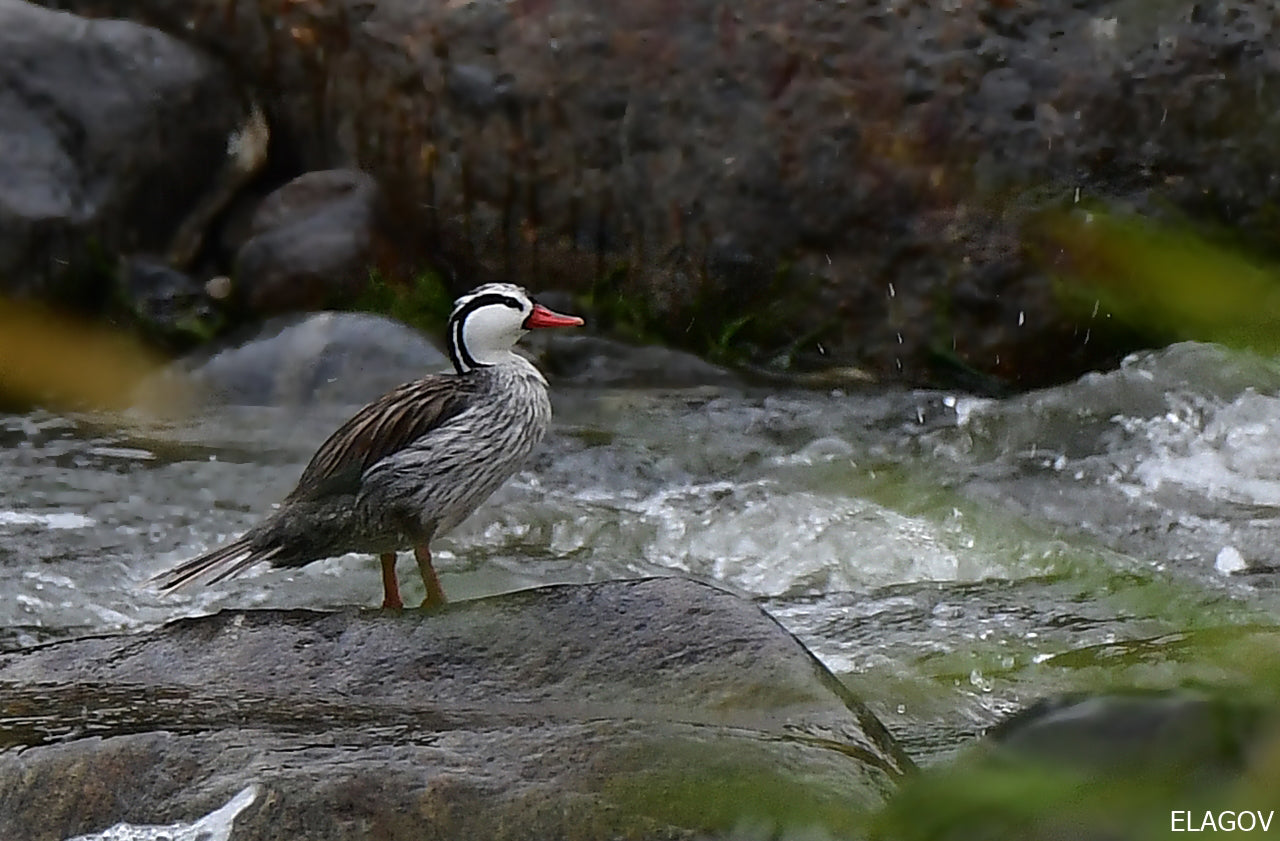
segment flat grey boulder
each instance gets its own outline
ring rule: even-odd
[[[447,358],[432,342],[413,328],[381,315],[350,312],[324,312],[298,316],[284,316],[264,322],[256,332],[211,352],[202,352],[180,361],[141,388],[137,402],[146,405],[162,401],[161,396],[177,385],[193,395],[198,402],[217,405],[294,407],[319,403],[362,404],[407,381],[451,367]]]
[[[236,611],[177,621],[149,633],[77,639],[0,656],[0,839],[65,839],[120,824],[154,826],[197,821],[252,784],[262,793],[237,816],[231,839],[668,838],[853,834],[912,764],[881,725],[795,638],[748,600],[686,579],[664,578],[580,586],[556,586],[456,604],[436,613]]]

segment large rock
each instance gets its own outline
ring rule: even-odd
[[[678,578],[586,585],[551,587],[450,606],[440,613],[248,611],[181,620],[146,634],[81,639],[0,656],[0,733],[12,749],[0,754],[0,837],[12,841],[59,839],[125,822],[144,825],[194,820],[254,782],[264,791],[237,819],[234,839],[683,838],[742,830],[768,833],[803,830],[849,835],[911,764],[874,717],[786,631],[752,604],[725,592]]]
[[[1001,760],[1098,773],[1123,773],[1175,779],[1188,791],[1232,783],[1250,767],[1268,763],[1280,725],[1280,711],[1244,697],[1216,697],[1202,692],[1176,690],[1115,692],[1097,695],[1077,694],[1044,699],[1004,720],[986,734],[985,751]]]
[[[311,169],[356,163],[379,178],[422,250],[460,282],[513,275],[535,287],[591,288],[617,324],[704,352],[712,349],[771,364],[863,365],[884,376],[920,380],[961,374],[980,387],[983,374],[1028,385],[1112,362],[1134,341],[1107,313],[1065,308],[1053,280],[1092,256],[1038,235],[1041,214],[1099,202],[1157,216],[1182,215],[1274,254],[1275,161],[1280,153],[1280,48],[1273,0],[967,2],[762,0],[465,2],[322,0],[307,3],[145,0],[66,0],[71,6],[144,17],[217,46],[256,84],[268,90],[286,147]]]
[[[350,303],[368,283],[382,222],[381,193],[375,179],[355,169],[308,172],[269,194],[255,210],[248,239],[238,252],[235,275],[237,298],[256,315],[270,315],[299,310],[316,310]]]
[[[323,312],[300,316],[285,316],[265,322],[253,335],[230,342],[225,348],[193,354],[142,387],[138,402],[151,405],[177,383],[203,403],[244,406],[302,406],[322,402],[354,404],[366,403],[401,383],[451,367],[446,355],[420,333],[392,319],[366,313]]]
[[[367,402],[400,384],[427,374],[453,370],[447,356],[421,332],[392,319],[367,313],[325,312],[272,318],[250,334],[233,337],[220,346],[191,353],[142,385],[136,397],[139,404],[159,408],[193,398],[197,404],[295,407],[322,403],[357,404]],[[557,336],[551,331],[534,331],[520,347],[555,382],[583,386],[680,388],[707,385],[729,385],[739,382],[731,373],[683,352],[655,346],[635,346],[598,337]]]
[[[183,228],[183,221],[226,174],[234,132],[248,111],[226,69],[201,50],[154,29],[123,21],[97,21],[46,10],[19,0],[0,0],[0,205],[0,290],[52,299],[82,307],[103,305],[113,294],[104,282],[114,274],[114,254],[140,252],[166,253]]]

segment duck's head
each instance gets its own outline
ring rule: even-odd
[[[514,355],[511,348],[530,329],[575,326],[585,323],[578,317],[558,314],[535,302],[522,287],[506,283],[492,283],[477,287],[456,300],[448,322],[447,337],[449,355],[458,373],[509,361]]]

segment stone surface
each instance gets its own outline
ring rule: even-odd
[[[74,640],[0,656],[0,837],[14,841],[59,839],[125,822],[152,825],[195,820],[253,782],[263,793],[236,820],[235,838],[381,839],[458,838],[677,838],[715,836],[752,826],[767,834],[803,831],[848,835],[867,810],[875,807],[910,763],[874,717],[789,634],[751,603],[722,591],[684,579],[650,579],[594,585],[550,587],[449,606],[440,613],[249,611],[180,620],[150,633]]]
[[[228,73],[201,50],[158,31],[125,21],[88,20],[14,0],[0,0],[0,219],[0,291],[44,298],[83,309],[109,303],[116,254],[165,253],[191,207],[213,186],[228,155],[229,138],[247,112]]]
[[[153,258],[135,256],[122,259],[118,268],[117,289],[120,302],[127,309],[142,332],[156,342],[166,347],[184,349],[207,339],[221,320],[214,308],[214,299],[208,293],[207,284],[199,282],[188,274]]]
[[[386,317],[364,313],[322,312],[301,316],[285,316],[265,322],[252,336],[234,341],[221,350],[199,353],[179,362],[158,379],[144,385],[140,402],[147,403],[146,392],[164,388],[166,381],[177,378],[191,384],[198,399],[225,405],[266,406],[299,406],[320,402],[363,404],[400,384],[427,374],[452,369],[446,356],[419,332]]]
[[[1277,254],[1274,220],[1280,184],[1272,175],[1280,141],[1280,50],[1271,0],[1136,2],[1121,0],[943,3],[926,0],[877,0],[855,4],[765,0],[652,0],[606,5],[590,0],[421,4],[415,0],[319,0],[307,3],[141,0],[70,0],[70,6],[142,17],[215,46],[237,62],[237,71],[272,93],[273,114],[304,167],[357,163],[378,178],[421,251],[459,287],[501,275],[539,286],[570,287],[621,303],[617,319],[701,352],[723,345],[757,363],[868,368],[882,377],[1030,385],[1111,363],[1136,340],[1107,315],[1066,307],[1052,278],[1086,255],[1041,238],[1036,223],[1043,213],[1097,203],[1158,218],[1183,216],[1263,254]]]
[[[249,237],[237,254],[235,275],[236,297],[253,313],[260,316],[302,310],[322,309],[351,302],[367,284],[375,259],[375,245],[379,235],[382,194],[376,182],[367,174],[354,170],[329,170],[305,173],[266,196],[253,214]]]
[[[393,387],[429,373],[453,371],[446,355],[421,333],[394,320],[366,313],[323,312],[299,316],[284,316],[269,320],[248,336],[233,337],[220,348],[196,351],[141,386],[137,403],[159,407],[167,403],[159,398],[175,388],[197,403],[246,406],[303,406],[316,403],[360,404],[372,400]],[[550,335],[552,331],[531,331],[520,347],[551,378],[561,385],[676,388],[733,384],[739,381],[732,373],[684,352],[655,346],[637,346],[597,337],[565,337]]]

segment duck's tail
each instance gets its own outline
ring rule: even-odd
[[[163,592],[171,592],[200,581],[206,584],[213,584],[238,574],[254,564],[272,560],[281,552],[282,547],[278,545],[264,548],[253,546],[253,536],[251,532],[224,546],[180,564],[151,578],[149,582]]]

